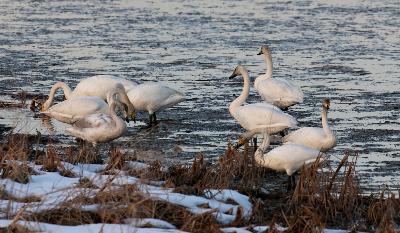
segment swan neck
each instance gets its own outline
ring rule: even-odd
[[[58,89],[63,89],[64,95],[66,99],[70,99],[72,92],[69,86],[63,82],[57,82],[57,83],[53,85],[50,91],[49,97],[44,104],[44,109],[42,110],[47,110],[49,107],[53,105],[54,99],[55,94]]]
[[[264,154],[269,146],[270,144],[270,139],[268,135],[264,135],[264,138],[261,145],[257,150],[254,155],[255,161],[259,164],[263,166],[266,166],[269,161],[269,160],[268,156],[265,156]]]
[[[236,98],[230,105],[229,109],[231,113],[237,108],[241,106],[246,100],[249,94],[250,88],[250,79],[247,71],[243,71],[242,73],[243,79],[244,82],[242,91],[239,97]]]
[[[118,91],[119,98],[122,103],[126,104],[128,108],[128,113],[126,114],[130,115],[135,112],[135,111],[134,107],[127,94],[124,87],[122,86]]]
[[[265,79],[270,78],[272,77],[273,65],[272,61],[272,57],[271,57],[270,53],[263,54],[264,56],[264,57],[267,68]]]
[[[322,127],[324,131],[326,134],[330,134],[332,133],[329,127],[327,119],[327,114],[328,110],[324,107],[323,107],[321,112],[322,120]]]
[[[109,99],[112,101],[108,102],[111,104],[109,106],[110,110],[110,114],[115,123],[116,127],[115,129],[116,131],[120,131],[124,129],[124,126],[126,126],[124,121],[116,114],[115,109],[117,105],[116,100],[115,100],[112,98]]]

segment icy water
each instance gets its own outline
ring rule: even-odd
[[[140,82],[159,81],[186,94],[187,101],[157,115],[162,124],[150,130],[142,129],[147,120],[147,114],[140,114],[137,124],[130,123],[128,134],[113,143],[126,149],[138,151],[149,159],[191,160],[199,151],[209,158],[214,158],[225,151],[228,138],[235,139],[242,130],[228,113],[228,105],[242,90],[242,79],[228,81],[228,77],[239,62],[247,67],[253,79],[264,72],[266,67],[262,57],[256,55],[262,44],[268,44],[271,48],[274,65],[274,76],[289,79],[304,90],[305,102],[290,109],[289,113],[297,118],[300,126],[320,126],[320,106],[323,98],[331,98],[331,108],[328,116],[330,124],[338,138],[338,146],[329,152],[334,160],[342,157],[346,150],[357,151],[360,155],[358,168],[365,186],[378,188],[385,184],[395,188],[399,185],[400,162],[399,117],[400,93],[400,47],[400,13],[397,1],[280,1],[276,2],[254,1],[238,2],[230,1],[162,1],[14,1],[0,0],[0,93],[3,101],[15,101],[11,95],[23,90],[35,94],[47,94],[52,84],[58,81],[65,81],[73,88],[80,79],[98,74],[111,74]],[[51,131],[27,109],[1,108],[0,125],[12,126],[53,135],[64,143],[75,143],[74,139],[64,132],[66,125],[51,121],[56,130]],[[258,94],[252,89],[248,103],[260,101]]]

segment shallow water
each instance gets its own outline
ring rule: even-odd
[[[400,130],[399,113],[400,85],[399,38],[400,12],[396,3],[391,1],[306,1],[298,2],[268,1],[249,1],[243,2],[221,1],[146,1],[13,1],[1,0],[0,5],[0,75],[1,99],[12,100],[11,94],[24,90],[30,93],[48,93],[52,84],[58,81],[64,81],[74,87],[80,79],[97,74],[111,74],[141,82],[150,81],[159,81],[186,94],[188,100],[169,110],[158,113],[158,118],[163,120],[159,126],[149,131],[142,128],[147,120],[147,114],[139,114],[139,122],[135,125],[131,122],[128,134],[114,142],[130,150],[151,152],[149,157],[189,160],[202,151],[208,158],[214,158],[225,150],[229,138],[235,139],[242,130],[229,114],[227,109],[230,102],[240,93],[243,84],[239,78],[231,82],[227,78],[238,63],[245,65],[253,78],[265,72],[263,57],[255,55],[263,43],[271,47],[274,66],[274,76],[289,79],[304,90],[305,102],[292,108],[288,112],[297,118],[301,126],[320,126],[320,104],[323,98],[331,98],[329,121],[338,138],[338,146],[329,153],[334,160],[340,159],[346,150],[359,151],[358,167],[364,183],[376,188],[386,184],[394,188],[398,187],[400,165],[399,140]],[[54,132],[50,131],[27,109],[0,109],[0,125],[17,125],[20,129],[53,134],[64,143],[76,142],[63,131],[66,125],[53,121]],[[260,101],[258,94],[252,90],[248,103]]]

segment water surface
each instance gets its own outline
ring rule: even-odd
[[[14,101],[11,95],[23,90],[36,94],[47,94],[52,84],[58,81],[65,81],[73,88],[80,79],[98,74],[111,74],[141,82],[159,81],[186,94],[188,100],[169,110],[159,113],[158,118],[163,120],[159,126],[149,131],[142,129],[147,120],[147,114],[139,114],[139,122],[135,125],[131,123],[128,133],[113,143],[133,151],[147,151],[149,158],[165,158],[183,161],[192,159],[199,151],[209,158],[214,158],[224,151],[229,138],[234,139],[243,131],[228,113],[228,105],[241,92],[242,82],[240,78],[233,81],[227,79],[237,64],[246,65],[253,79],[264,72],[266,67],[262,57],[256,55],[261,44],[268,44],[271,48],[274,65],[274,76],[289,79],[304,90],[305,102],[292,108],[288,112],[298,119],[300,126],[320,126],[320,109],[323,98],[331,98],[329,121],[338,138],[338,146],[329,153],[334,160],[340,159],[347,149],[359,153],[359,172],[362,176],[363,183],[377,187],[387,184],[394,188],[399,186],[398,174],[400,169],[399,138],[400,129],[399,114],[400,85],[399,38],[400,13],[397,3],[390,1],[267,1],[135,1],[15,1],[1,0],[0,5],[0,75],[1,99],[8,101]],[[75,143],[74,139],[63,132],[66,125],[52,121],[55,131],[50,131],[26,109],[0,109],[0,124],[38,131],[59,138],[62,143]],[[252,89],[248,102],[259,102],[261,97]]]

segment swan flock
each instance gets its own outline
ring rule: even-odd
[[[335,135],[328,125],[327,113],[330,107],[330,99],[323,100],[321,113],[322,119],[322,127],[303,127],[287,134],[288,130],[297,127],[297,119],[285,112],[290,106],[303,103],[304,93],[287,79],[272,77],[273,71],[272,58],[269,46],[263,45],[257,55],[263,55],[266,66],[266,73],[257,77],[254,82],[254,88],[260,97],[260,101],[256,103],[246,104],[246,100],[250,94],[251,85],[248,71],[243,65],[237,65],[229,79],[239,76],[243,77],[243,88],[239,96],[229,104],[229,113],[246,132],[244,138],[240,138],[236,149],[248,139],[253,138],[255,150],[255,161],[261,166],[280,171],[285,171],[290,178],[288,183],[291,187],[292,175],[302,166],[315,161],[321,152],[326,152],[333,148],[337,143]],[[73,90],[65,82],[57,82],[51,87],[48,99],[40,106],[40,110],[43,114],[72,126],[65,130],[72,135],[92,143],[108,142],[121,136],[128,130],[125,121],[135,120],[136,111],[145,111],[149,113],[148,128],[157,124],[156,112],[167,109],[185,100],[184,94],[157,82],[148,82],[142,83],[109,75],[97,75],[81,80]],[[284,144],[271,150],[266,154],[266,150],[270,145],[270,138],[271,134],[279,134]],[[59,88],[63,90],[65,100],[59,103],[54,103],[55,94]],[[258,150],[256,144],[256,135],[263,135],[263,140]]]

